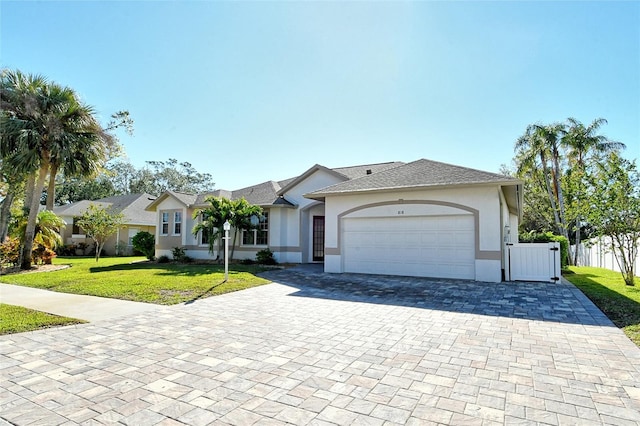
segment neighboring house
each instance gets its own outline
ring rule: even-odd
[[[270,181],[235,191],[219,190],[209,194],[190,195],[167,191],[151,203],[146,209],[157,212],[156,222],[157,228],[156,255],[171,255],[171,249],[181,245],[192,258],[218,258],[217,251],[211,254],[201,234],[194,236],[191,231],[197,220],[192,217],[197,208],[206,207],[205,198],[209,195],[237,199],[242,197],[264,209],[265,216],[257,230],[243,231],[235,250],[235,259],[253,258],[258,250],[269,247],[279,262],[292,263],[324,262],[324,271],[333,273],[350,272],[467,279],[482,281],[498,282],[502,280],[508,267],[505,246],[514,234],[516,241],[522,201],[522,182],[506,176],[423,159],[406,164],[396,162],[330,169],[320,165],[315,165],[297,177],[280,182]]]
[[[93,204],[107,209],[112,212],[124,214],[124,223],[113,236],[108,239],[104,246],[103,253],[124,255],[132,253],[133,249],[131,242],[134,235],[141,231],[145,231],[155,235],[156,214],[145,209],[155,197],[146,193],[141,194],[128,194],[104,198],[92,201],[86,200],[56,207],[52,210],[68,224],[60,231],[64,243],[69,245],[83,243],[93,246],[94,242],[91,238],[85,235],[83,230],[77,224],[78,218]]]

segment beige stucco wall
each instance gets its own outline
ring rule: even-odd
[[[139,231],[145,231],[155,235],[155,226],[128,224],[120,227],[119,232],[114,233],[111,237],[108,238],[103,249],[103,254],[111,256],[116,255],[116,245],[120,242],[122,250],[119,255],[128,255],[132,253],[133,248],[129,244],[129,230],[132,229]],[[90,246],[86,251],[87,255],[95,244],[91,238],[82,234],[72,235],[73,223],[73,217],[66,216],[62,216],[63,220],[65,221],[66,225],[60,229],[60,234],[65,245],[77,244],[84,243]],[[79,254],[82,252],[78,251],[75,253]]]
[[[351,195],[337,195],[327,197],[325,207],[326,226],[325,247],[325,272],[343,272],[343,266],[340,243],[341,219],[356,215],[377,215],[389,217],[400,214],[407,216],[414,215],[445,214],[458,214],[462,211],[469,212],[477,216],[476,239],[476,280],[498,282],[502,280],[502,257],[503,250],[500,199],[501,188],[494,185],[430,190],[412,190],[385,193],[381,192]],[[365,205],[383,205],[374,209],[356,210]],[[513,220],[512,216],[504,220]]]

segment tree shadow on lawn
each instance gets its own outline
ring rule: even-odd
[[[219,283],[214,285],[197,296],[185,302],[184,301],[184,305],[188,305],[192,304],[208,295],[211,292],[218,287],[222,285],[227,282],[224,280]]]
[[[558,283],[512,282],[494,283],[447,279],[374,275],[349,273],[335,274],[324,273],[321,269],[295,267],[290,269],[260,273],[259,276],[298,289],[289,296],[315,298],[403,306],[462,313],[588,325],[612,326],[611,322],[572,284],[562,282]]]
[[[197,276],[208,275],[218,273],[224,273],[224,265],[208,264],[173,264],[143,263],[135,263],[131,264],[121,264],[101,267],[97,266],[89,268],[90,273],[94,273],[118,271],[152,270],[156,270],[153,275],[174,276]],[[242,265],[233,265],[233,271],[229,270],[229,274],[241,272],[246,272],[255,274],[263,270],[259,268],[253,268]]]

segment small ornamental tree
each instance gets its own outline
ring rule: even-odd
[[[626,285],[633,286],[635,282],[635,262],[639,252],[640,236],[640,174],[635,163],[622,158],[616,154],[610,154],[605,161],[599,164],[592,178],[593,192],[590,197],[592,204],[589,213],[589,220],[595,227],[597,235],[609,237],[611,249],[622,273]]]
[[[124,218],[124,214],[111,212],[104,208],[91,204],[78,221],[78,226],[84,230],[86,234],[92,238],[95,243],[96,252],[95,257],[97,262],[107,239],[116,232],[119,227],[123,224]]]
[[[155,239],[154,235],[150,233],[145,231],[141,231],[136,234],[132,239],[132,244],[134,249],[140,252],[147,257],[148,260],[153,260],[155,253]]]

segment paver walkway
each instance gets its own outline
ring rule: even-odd
[[[83,325],[0,337],[0,417],[16,425],[99,424],[161,425],[250,424],[608,424],[617,425],[640,424],[640,350],[567,283],[555,285],[470,283],[360,276],[336,276],[300,269],[267,273],[288,284],[272,284],[230,294]],[[438,291],[422,294],[422,287],[433,286]],[[383,289],[400,288],[412,297]],[[518,285],[527,287],[528,297],[520,293]],[[578,315],[565,311],[565,307],[579,309]],[[553,308],[557,294],[561,309]]]

